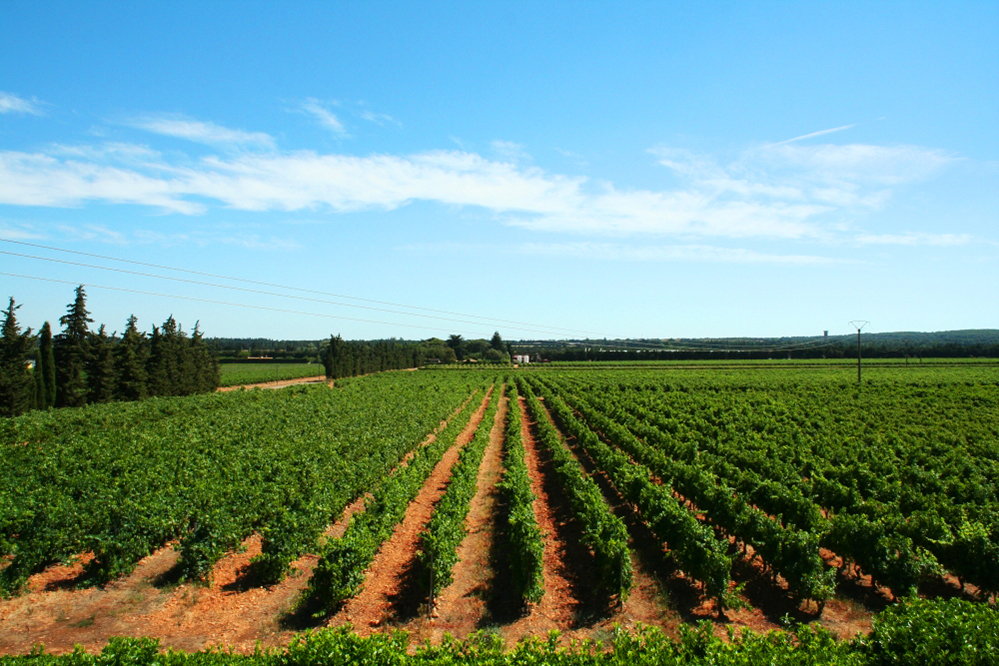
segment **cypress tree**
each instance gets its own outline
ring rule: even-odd
[[[0,340],[0,416],[16,416],[29,410],[33,404],[34,383],[28,367],[28,363],[34,344],[30,328],[22,334],[16,320],[16,311],[19,307],[11,296],[8,307],[4,312],[4,318]]]
[[[56,406],[56,373],[53,340],[50,324],[46,321],[41,329],[38,353],[38,364],[35,369],[40,368],[40,375],[44,390],[44,403],[39,402],[37,406],[42,409]]]
[[[164,376],[163,362],[162,358],[164,354],[162,336],[159,328],[154,326],[150,337],[149,354],[147,361],[148,391],[150,396],[165,395],[167,381]]]
[[[149,394],[148,383],[148,377],[146,366],[149,355],[148,342],[144,334],[139,332],[137,326],[137,318],[133,315],[129,317],[123,337],[115,349],[118,384],[116,394],[117,399],[130,401],[143,399]]]
[[[325,350],[323,358],[323,362],[326,369],[326,375],[328,379],[335,379],[350,376],[355,373],[354,364],[354,360],[351,353],[352,349],[349,343],[345,342],[339,334],[330,338],[329,346]]]
[[[68,306],[67,314],[60,318],[60,322],[64,327],[63,333],[55,338],[54,348],[56,363],[56,405],[60,407],[68,406],[72,407],[81,406],[86,403],[89,392],[85,374],[90,352],[88,324],[93,322],[85,306],[86,295],[82,285],[77,288],[74,303]]]
[[[36,350],[34,367],[32,372],[33,384],[33,407],[36,409],[46,409],[48,405],[45,400],[45,392],[44,379],[42,369],[41,354]]]
[[[104,403],[112,401],[115,397],[117,384],[112,339],[107,336],[104,325],[102,323],[97,334],[91,334],[90,339],[91,352],[87,367],[88,403]]]
[[[195,361],[195,353],[190,341],[180,325],[178,325],[174,345],[175,352],[177,356],[177,373],[175,379],[174,395],[190,395],[198,392],[198,367]]]
[[[184,391],[182,370],[185,353],[184,337],[171,314],[160,328],[154,327],[151,339],[148,369],[150,395],[159,396],[182,395]]]
[[[199,322],[196,322],[192,335],[188,351],[194,370],[194,380],[192,384],[193,393],[213,392],[220,383],[220,368],[217,358],[205,342],[199,326]]]

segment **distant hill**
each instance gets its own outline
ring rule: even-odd
[[[856,335],[833,336],[797,336],[762,338],[739,337],[717,338],[673,338],[522,340],[507,342],[514,353],[539,355],[550,360],[684,360],[729,358],[736,359],[799,358],[852,358],[856,356]],[[903,357],[951,358],[968,357],[999,357],[999,329],[972,329],[935,332],[861,333],[862,356],[870,358]],[[266,354],[272,361],[315,360],[329,340],[274,340],[262,338],[216,338],[207,340],[218,352],[221,360],[228,361]],[[415,342],[398,339],[396,343]]]
[[[762,338],[689,338],[667,339],[646,338],[626,339],[522,340],[510,343],[516,353],[536,354],[551,360],[685,360],[730,358],[755,359],[778,358],[833,358],[856,357],[857,335],[805,336]],[[999,329],[973,329],[935,332],[861,333],[861,352],[864,357],[929,357],[946,358],[969,357],[999,357]]]

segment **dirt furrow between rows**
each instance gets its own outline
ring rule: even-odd
[[[477,490],[470,503],[465,523],[466,535],[458,549],[458,561],[453,570],[453,582],[438,596],[436,616],[425,623],[430,632],[415,631],[417,639],[430,638],[432,642],[439,643],[445,632],[459,638],[464,638],[490,621],[490,602],[496,594],[502,594],[493,561],[499,504],[497,484],[504,472],[502,466],[504,425],[509,402],[504,396],[499,403],[490,432],[489,441],[479,468],[476,485]]]
[[[418,590],[412,578],[417,561],[416,554],[420,534],[429,520],[435,505],[445,490],[451,471],[460,451],[471,439],[483,416],[490,397],[491,391],[486,396],[452,446],[434,468],[415,499],[409,504],[403,521],[397,526],[392,536],[381,548],[366,572],[364,586],[360,593],[345,603],[343,607],[329,622],[330,627],[349,623],[359,635],[368,635],[389,622],[410,619],[416,614],[418,602],[414,595]]]
[[[525,453],[525,461],[531,481],[532,491],[536,497],[534,508],[536,519],[544,538],[543,573],[545,591],[541,601],[531,609],[529,615],[505,627],[503,633],[509,641],[515,641],[526,635],[543,635],[552,630],[567,632],[575,626],[583,605],[581,601],[586,584],[585,573],[592,565],[592,556],[582,543],[579,528],[572,519],[571,511],[551,468],[551,461],[539,448],[535,434],[535,424],[530,420],[525,399],[520,395],[521,430]]]

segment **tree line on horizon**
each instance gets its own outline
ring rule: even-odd
[[[220,371],[216,356],[206,343],[197,323],[190,337],[171,315],[160,327],[154,326],[150,335],[138,330],[136,316],[129,316],[123,335],[108,334],[103,323],[95,332],[89,327],[93,320],[86,308],[86,295],[82,285],[75,290],[75,298],[59,321],[64,329],[54,336],[49,322],[45,322],[37,336],[30,327],[23,332],[16,318],[17,306],[12,296],[3,315],[2,336],[0,340],[0,416],[15,416],[33,409],[76,407],[87,404],[137,400],[154,396],[178,396],[214,391],[220,383]]]
[[[604,340],[532,340],[511,343],[519,352],[551,361],[601,361],[730,360],[805,359],[855,359],[857,355],[857,339],[854,334],[827,338],[698,338],[664,341],[657,339]],[[899,332],[862,334],[861,357],[866,358],[999,358],[999,329],[945,331],[930,333]],[[653,345],[673,346],[659,349],[646,348]],[[629,345],[647,347],[627,349]]]
[[[451,335],[447,341],[437,338],[415,342],[392,339],[372,341],[346,341],[339,335],[333,336],[321,345],[320,356],[328,379],[362,375],[387,370],[414,368],[433,363],[479,362],[496,363],[509,363],[510,355],[499,333],[495,332],[491,340],[464,340],[461,335]]]

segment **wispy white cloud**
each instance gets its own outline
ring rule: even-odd
[[[165,211],[186,214],[204,213],[205,205],[183,200],[184,193],[177,183],[156,176],[144,174],[135,169],[110,166],[82,160],[60,159],[46,154],[3,151],[0,155],[0,202],[16,205],[67,207],[77,206],[87,201],[135,204],[157,207]]]
[[[660,148],[653,153],[678,178],[678,184],[664,189],[627,189],[583,177],[553,173],[530,165],[519,143],[495,142],[491,148],[505,159],[491,159],[463,150],[443,150],[404,155],[357,156],[306,151],[229,152],[194,159],[159,153],[142,145],[109,143],[95,146],[56,146],[34,153],[0,151],[0,203],[19,205],[76,206],[88,201],[141,204],[176,213],[197,214],[217,205],[248,211],[392,210],[416,201],[483,208],[507,224],[533,230],[596,236],[657,235],[697,238],[822,238],[849,231],[851,217],[878,208],[891,198],[894,188],[930,177],[955,159],[938,151],[914,146],[830,145],[808,146],[789,144],[753,147],[729,162],[689,151]],[[271,141],[207,123],[174,120],[153,125],[166,134],[199,136],[203,142],[267,144]]]
[[[695,262],[753,264],[780,264],[811,265],[839,263],[839,260],[821,256],[763,253],[743,248],[732,248],[693,244],[669,245],[645,245],[639,246],[608,243],[576,242],[572,243],[528,243],[519,248],[520,253],[562,257],[567,256],[589,260],[667,262]]]
[[[9,222],[5,220],[0,220],[0,238],[11,240],[34,240],[41,239],[45,237],[43,233],[29,225],[19,222]]]
[[[342,136],[347,134],[346,129],[337,116],[318,100],[314,98],[307,98],[299,107],[300,111],[312,116],[318,121],[320,125],[334,133]]]
[[[913,246],[955,246],[966,245],[974,241],[974,236],[967,234],[936,234],[919,232],[900,234],[860,234],[854,240],[861,245],[890,245]]]
[[[823,265],[845,262],[838,259],[816,255],[768,253],[745,248],[724,247],[701,244],[647,244],[637,245],[624,243],[579,241],[575,242],[529,243],[499,245],[492,243],[439,242],[409,244],[395,248],[400,251],[421,255],[473,254],[480,255],[522,255],[580,259],[585,261],[674,263],[681,262],[741,264]]]
[[[56,227],[63,237],[78,241],[96,241],[116,245],[125,245],[129,244],[131,235],[111,229],[103,225],[93,224],[86,224],[84,225],[59,225]]]
[[[923,180],[957,159],[941,151],[911,145],[887,146],[864,144],[849,144],[845,145],[823,144],[812,146],[794,146],[790,145],[766,146],[747,154],[745,161],[749,163],[755,162],[786,180],[796,179],[801,182],[839,184],[849,184],[858,188],[888,186]]]
[[[390,115],[383,113],[376,113],[369,110],[364,110],[358,115],[365,120],[383,126],[387,124],[392,124],[398,127],[402,127],[402,123]]]
[[[249,132],[227,128],[214,123],[195,120],[181,116],[160,114],[144,116],[133,119],[127,123],[134,127],[158,134],[179,138],[206,145],[226,147],[254,147],[271,149],[275,147],[274,140],[270,135],[260,132]]]
[[[573,161],[580,167],[584,168],[589,166],[589,162],[580,154],[575,152],[555,147],[554,150],[564,157]]]
[[[164,231],[160,229],[131,228],[126,230],[113,229],[107,226],[98,224],[56,224],[52,228],[60,238],[75,241],[91,241],[120,246],[153,245],[166,246],[192,243],[198,246],[207,247],[222,245],[241,247],[246,249],[286,251],[300,249],[301,245],[298,241],[285,237],[262,234],[231,228],[204,228],[191,231]],[[0,223],[0,238],[25,239],[44,237],[37,234],[33,236],[9,234],[5,236],[3,225]]]
[[[515,142],[499,140],[494,140],[490,144],[493,154],[503,161],[515,163],[526,163],[532,160],[531,156],[526,151],[523,145]]]
[[[284,237],[270,236],[265,237],[255,234],[238,234],[234,235],[210,237],[210,243],[217,244],[230,245],[255,250],[285,251],[301,249],[302,245],[298,241]]]
[[[120,142],[108,142],[100,145],[82,144],[77,145],[63,144],[50,144],[45,151],[46,155],[91,160],[117,160],[129,162],[149,163],[160,159],[162,154],[146,145]]]
[[[676,149],[657,149],[652,152],[683,182],[678,191],[700,199],[691,214],[699,216],[710,225],[725,228],[724,221],[735,222],[738,228],[766,230],[777,220],[786,231],[798,230],[801,236],[823,233],[836,225],[823,227],[817,222],[831,214],[852,215],[878,209],[891,198],[895,187],[925,180],[956,160],[941,151],[915,146],[882,146],[862,144],[834,145],[830,144],[812,145],[770,144],[747,149],[737,159],[724,163],[709,156]]]
[[[776,146],[825,135],[850,129],[856,126],[856,124],[851,124],[833,128],[817,131],[773,144],[770,145]]]
[[[21,113],[35,115],[43,115],[40,101],[34,98],[29,100],[7,92],[0,91],[0,113]]]

